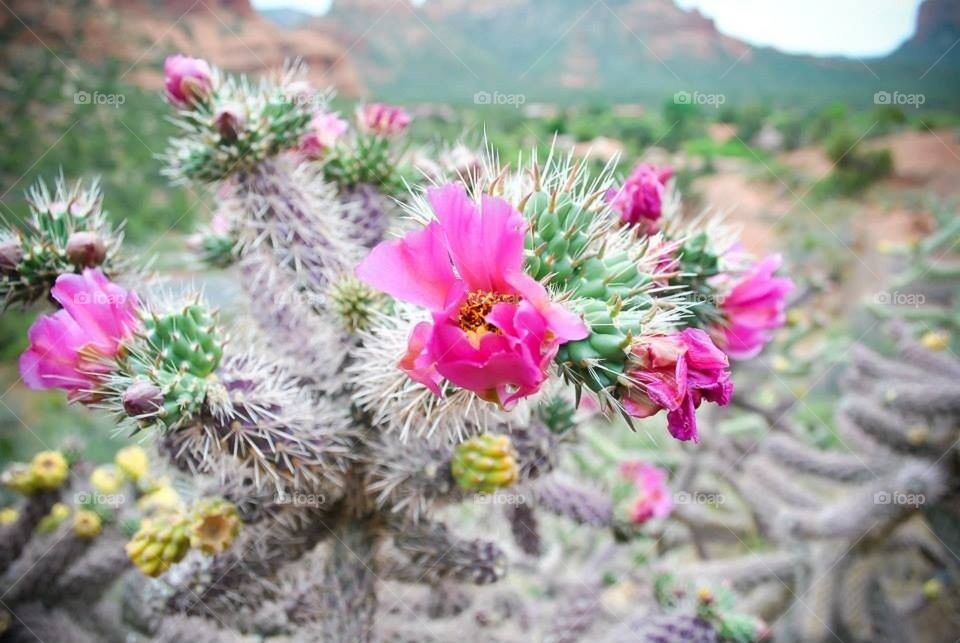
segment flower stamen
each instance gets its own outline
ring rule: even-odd
[[[520,299],[517,295],[477,290],[469,293],[466,300],[459,308],[457,322],[459,326],[465,333],[470,334],[482,335],[488,332],[500,334],[501,330],[485,319],[497,303],[519,303]]]

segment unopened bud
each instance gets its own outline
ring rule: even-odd
[[[214,116],[215,125],[221,137],[227,141],[231,141],[236,140],[245,123],[245,118],[242,105],[231,103],[219,108]]]
[[[95,267],[101,265],[106,258],[106,245],[99,235],[93,232],[85,231],[72,233],[67,242],[66,251],[68,260],[74,265],[80,267]]]
[[[122,395],[122,402],[125,412],[132,417],[140,417],[154,414],[160,409],[163,402],[163,394],[159,387],[148,381],[138,381],[131,385]]]
[[[18,239],[13,238],[0,241],[0,271],[7,272],[11,272],[16,271],[23,257],[23,251]]]

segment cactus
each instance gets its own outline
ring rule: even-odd
[[[126,546],[127,553],[134,565],[145,575],[155,577],[166,571],[174,564],[182,560],[190,549],[190,536],[188,520],[184,516],[174,515],[166,515],[143,521],[133,538]]]
[[[575,413],[584,394],[598,398],[602,410],[626,411],[627,391],[639,388],[633,352],[641,335],[674,333],[714,319],[696,308],[709,280],[724,270],[720,249],[697,228],[644,237],[622,227],[605,196],[613,181],[612,163],[597,174],[557,152],[509,172],[492,157],[471,165],[445,196],[484,216],[459,221],[473,232],[451,231],[443,245],[406,253],[406,239],[425,240],[454,212],[433,210],[433,189],[406,188],[398,134],[407,124],[403,112],[380,105],[361,110],[360,131],[319,150],[303,141],[326,98],[296,80],[295,68],[256,84],[183,57],[171,61],[166,87],[179,131],[163,158],[173,181],[216,188],[220,221],[205,232],[201,250],[215,266],[236,262],[248,307],[220,315],[195,295],[161,295],[147,281],[122,311],[102,301],[98,331],[121,325],[106,351],[89,356],[89,341],[68,354],[84,377],[70,399],[113,416],[120,428],[155,448],[159,460],[127,446],[111,465],[87,466],[68,478],[64,457],[44,456],[46,464],[12,469],[4,478],[24,498],[0,550],[0,564],[30,567],[44,538],[67,536],[49,563],[53,588],[106,587],[104,559],[126,571],[123,617],[127,625],[156,640],[273,638],[368,641],[385,632],[410,636],[410,623],[397,623],[396,585],[433,596],[422,608],[430,619],[499,630],[505,640],[528,640],[538,632],[563,641],[612,630],[601,608],[599,568],[616,577],[604,558],[584,562],[591,578],[585,593],[551,579],[534,592],[499,589],[515,549],[474,533],[471,515],[502,516],[482,505],[509,501],[506,519],[525,556],[519,569],[555,561],[569,541],[552,542],[556,524],[608,545],[621,538],[608,491],[561,471],[580,459],[581,421]],[[98,263],[105,270],[89,279],[118,277],[115,236],[98,227],[38,230],[37,244],[64,251],[61,263],[44,260],[44,278],[0,292],[19,304],[37,300],[61,276]],[[427,293],[433,308],[389,299],[356,267],[398,249],[412,265],[434,252],[465,292]],[[422,330],[430,318],[442,330],[464,333],[449,353],[477,343],[495,347],[482,363],[447,355],[422,361]],[[670,613],[676,631],[746,636],[747,620],[725,606],[706,614]],[[8,232],[0,240],[0,272],[12,285],[36,259],[22,237]],[[57,512],[51,534],[34,533],[68,483],[93,499]],[[16,608],[39,599],[73,618],[77,607],[47,594],[35,575],[16,600]],[[442,267],[437,264],[403,286],[430,290]],[[811,502],[812,528],[827,534],[832,513]],[[900,478],[924,478],[931,491],[942,490],[943,480],[908,469]],[[126,560],[97,552],[124,540]],[[448,592],[467,599],[439,607],[437,595]],[[129,493],[129,501],[113,508],[100,498]],[[534,621],[539,614],[557,614],[558,628]],[[409,232],[403,241],[384,238],[392,226]],[[474,225],[505,220],[503,231]],[[488,586],[474,599],[464,586]],[[695,393],[690,408],[714,393]],[[459,262],[473,253],[481,268]],[[674,631],[659,621],[649,632]],[[952,408],[944,399],[929,400],[937,408]],[[400,221],[397,200],[412,220]],[[915,395],[899,390],[901,406]]]
[[[509,486],[518,479],[516,456],[508,436],[489,434],[483,434],[457,445],[450,465],[453,476],[459,486],[464,489],[486,493],[491,493],[498,489]]]

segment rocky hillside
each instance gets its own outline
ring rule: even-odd
[[[0,40],[4,59],[11,61],[35,48],[46,47],[68,64],[75,59],[84,64],[97,64],[115,61],[121,69],[122,79],[153,88],[162,84],[162,60],[168,53],[181,51],[205,58],[231,71],[255,73],[280,67],[285,59],[299,56],[309,64],[312,80],[321,85],[332,85],[345,95],[358,95],[363,88],[343,46],[334,39],[312,30],[282,29],[255,11],[248,0],[61,0],[6,0],[11,11],[0,11]]]
[[[911,58],[866,61],[789,55],[767,48],[759,48],[721,34],[707,16],[678,8],[672,0],[606,0],[597,4],[575,0],[432,0],[417,8],[406,0],[335,0],[330,14],[306,23],[317,32],[335,38],[349,50],[365,81],[379,93],[401,98],[471,102],[476,92],[522,94],[527,102],[559,100],[588,102],[599,98],[638,102],[660,101],[678,91],[690,92],[692,100],[708,101],[706,94],[722,93],[728,101],[775,98],[784,103],[843,101],[871,106],[875,91],[925,92],[928,105],[957,106],[956,64],[941,64],[921,80],[922,73],[956,41],[948,25],[956,24],[958,0],[926,0],[920,13],[916,39],[925,45]]]

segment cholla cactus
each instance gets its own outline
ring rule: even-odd
[[[139,296],[95,268],[58,276],[47,287],[62,309],[37,321],[21,365],[25,381],[35,388],[63,388],[76,403],[111,413],[121,427],[153,441],[165,467],[126,451],[95,476],[95,487],[112,489],[118,475],[137,486],[138,508],[144,515],[125,549],[136,568],[158,582],[135,581],[128,586],[126,618],[147,634],[172,637],[194,625],[212,637],[249,634],[364,641],[375,634],[379,595],[384,583],[488,585],[506,576],[508,556],[501,544],[459,535],[444,522],[444,513],[465,500],[480,504],[509,494],[526,502],[509,512],[512,531],[530,555],[541,551],[539,522],[544,510],[583,525],[610,527],[616,514],[608,495],[559,471],[561,445],[578,437],[574,412],[585,394],[593,404],[637,420],[666,410],[673,435],[696,440],[695,410],[705,402],[727,404],[732,388],[726,355],[713,342],[694,310],[697,297],[677,276],[728,277],[693,230],[639,233],[625,224],[611,204],[612,170],[591,177],[584,167],[557,153],[512,172],[491,156],[459,180],[411,190],[402,220],[392,221],[383,197],[396,191],[399,174],[396,141],[410,120],[400,109],[368,104],[358,114],[358,133],[346,135],[321,98],[289,74],[257,84],[226,76],[197,60],[177,56],[167,62],[167,91],[180,131],[165,157],[167,174],[177,181],[212,184],[222,196],[219,213],[229,221],[215,254],[238,261],[253,321],[228,329],[199,297],[163,298],[144,285]],[[32,478],[15,470],[12,484],[46,499],[54,474]],[[86,513],[74,523],[74,541],[89,540],[96,522]],[[596,614],[596,597],[579,598],[579,614]],[[698,616],[720,629],[724,619],[706,611]],[[66,344],[53,341],[57,331],[68,331]],[[404,234],[383,240],[390,225]],[[587,620],[569,631],[587,632]]]
[[[121,268],[117,261],[117,254],[122,242],[122,233],[111,226],[102,207],[102,196],[97,182],[85,188],[80,182],[69,186],[62,177],[57,180],[53,192],[41,181],[29,191],[28,198],[31,213],[22,230],[0,230],[0,307],[6,308],[16,304],[26,305],[45,297],[59,275],[97,266],[108,274],[118,274]]]

